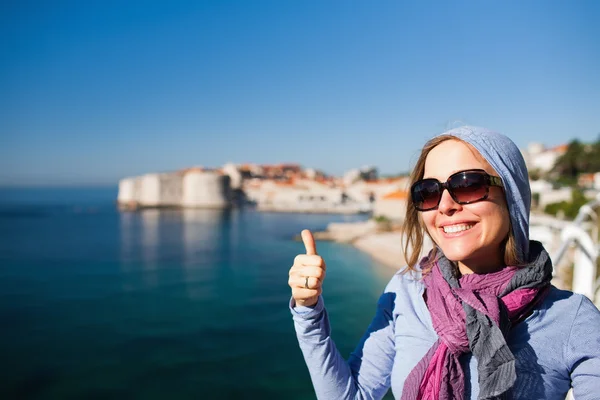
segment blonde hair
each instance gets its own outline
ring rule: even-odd
[[[412,196],[408,195],[404,225],[402,236],[403,248],[407,265],[407,270],[415,271],[423,250],[424,236],[425,232],[432,239],[427,231],[421,218],[413,203]],[[489,164],[474,147],[467,142],[451,135],[440,135],[430,140],[423,146],[422,150],[410,177],[410,187],[419,180],[423,179],[426,159],[430,151],[441,143],[450,140],[461,142],[468,146],[473,153],[480,161],[489,166]],[[512,222],[509,217],[509,232],[506,239],[503,242],[503,257],[505,265],[517,266],[523,265],[523,261],[519,257],[515,236],[512,227]],[[427,273],[438,258],[438,250],[433,239],[434,246],[421,266],[422,272]]]

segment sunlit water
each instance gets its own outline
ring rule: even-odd
[[[315,396],[296,340],[288,305],[290,293],[286,278],[294,256],[303,250],[302,243],[291,240],[302,228],[323,229],[330,221],[357,220],[365,217],[261,213],[251,210],[216,211],[212,210],[151,210],[119,213],[113,203],[117,191],[112,189],[0,189],[0,334],[1,373],[0,398],[65,399],[69,398],[214,399],[311,399]],[[317,249],[329,264],[324,297],[330,314],[334,340],[346,358],[371,320],[378,296],[393,272],[350,246],[321,241]]]

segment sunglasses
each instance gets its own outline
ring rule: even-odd
[[[416,182],[411,186],[411,198],[415,208],[419,211],[427,211],[437,208],[441,200],[442,194],[444,189],[448,190],[449,194],[455,202],[462,205],[484,200],[488,197],[490,186],[504,187],[500,177],[488,175],[484,170],[474,169],[457,172],[453,174],[443,183],[434,178],[423,179]]]

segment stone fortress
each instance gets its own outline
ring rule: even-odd
[[[120,180],[117,201],[119,207],[123,209],[155,208],[172,207],[201,208],[208,208],[223,209],[231,206],[231,192],[230,177],[219,171],[204,170],[200,168],[191,168],[173,173],[153,173],[135,177],[131,177]]]

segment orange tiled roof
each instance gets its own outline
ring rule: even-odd
[[[568,144],[562,144],[557,146],[556,146],[550,149],[551,151],[558,152],[563,152],[563,153],[567,151],[568,147],[569,147]]]
[[[381,179],[371,180],[365,180],[364,182],[368,184],[386,184],[395,183],[402,180],[404,178],[379,178]]]
[[[206,170],[203,167],[197,166],[196,167],[192,167],[183,169],[179,171],[180,173],[185,175],[186,174],[192,172],[202,172]]]
[[[408,198],[408,192],[406,191],[401,190],[398,190],[391,192],[384,195],[380,198],[387,200],[404,200]]]
[[[295,179],[291,178],[293,179],[289,179],[280,181],[274,181],[275,185],[285,187],[295,186],[296,182],[295,183]]]

